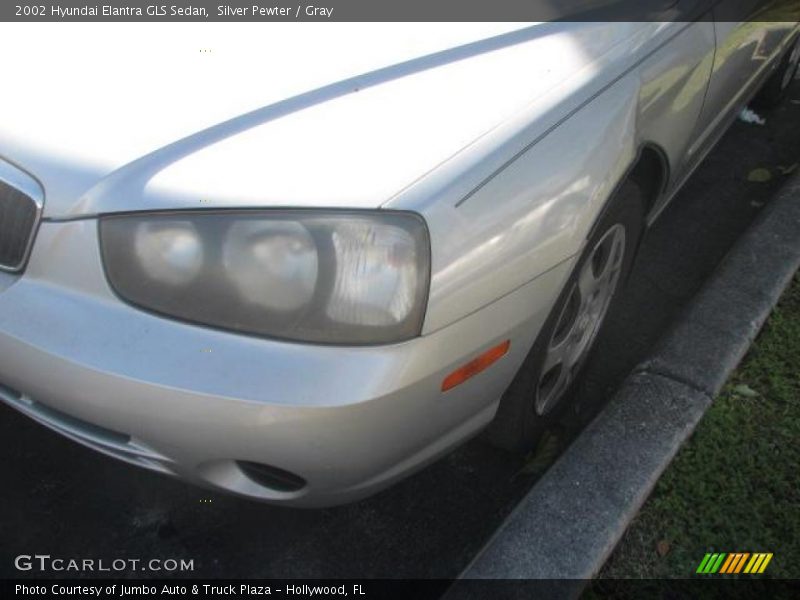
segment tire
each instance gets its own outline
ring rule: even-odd
[[[563,401],[569,396],[599,334],[608,311],[619,296],[619,291],[630,270],[643,228],[643,194],[636,182],[628,181],[616,193],[588,239],[584,249],[520,369],[501,399],[495,418],[487,428],[484,437],[490,444],[515,452],[525,452],[531,449],[568,403]],[[615,272],[608,276],[615,280],[598,296],[593,292],[592,281],[597,282],[606,276],[605,267]],[[585,311],[585,298],[594,297],[593,309]],[[551,363],[561,357],[561,366]],[[590,324],[581,328],[578,323],[584,324],[588,318]],[[573,352],[563,352],[569,345]],[[589,290],[589,294],[582,293],[582,289]]]
[[[800,61],[800,35],[793,42],[789,44],[789,48],[782,58],[776,71],[769,77],[753,100],[752,105],[757,108],[768,109],[777,107],[785,98],[792,81],[796,75]]]

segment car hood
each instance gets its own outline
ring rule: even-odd
[[[3,65],[8,88],[1,101],[0,155],[38,177],[46,191],[45,217],[59,218],[118,211],[195,207],[272,206],[376,207],[581,70],[629,34],[625,29],[588,24],[307,24],[149,24],[113,23],[95,24],[3,24],[0,45],[4,57],[17,56]]]

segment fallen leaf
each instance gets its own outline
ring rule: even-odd
[[[747,178],[748,181],[762,183],[770,181],[772,178],[772,174],[768,169],[764,168],[757,168],[750,171]]]
[[[658,554],[662,557],[666,556],[670,549],[670,545],[668,541],[662,540],[657,543],[656,548]]]
[[[754,390],[746,384],[739,384],[734,387],[733,390],[734,393],[742,397],[751,398],[759,396],[759,393]]]
[[[798,166],[798,165],[797,161],[791,165],[787,166],[779,166],[778,168],[779,172],[783,175],[788,175],[792,173],[797,170]]]
[[[559,436],[551,430],[547,430],[542,436],[534,451],[527,456],[525,463],[512,479],[522,475],[537,474],[545,471],[556,459],[560,447],[559,440]]]

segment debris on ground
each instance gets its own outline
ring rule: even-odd
[[[762,125],[766,125],[766,120],[754,111],[748,107],[745,107],[740,113],[738,117],[740,121],[751,124]]]
[[[763,168],[757,168],[750,171],[746,179],[751,182],[762,183],[768,182],[772,179],[772,175],[769,169]]]
[[[520,476],[543,473],[556,459],[563,448],[560,443],[560,434],[554,429],[549,429],[544,432],[535,449],[526,456],[525,463],[522,467],[512,478],[513,480]]]
[[[740,384],[735,386],[732,390],[734,394],[747,398],[753,398],[759,396],[759,393],[754,390],[746,384]]]

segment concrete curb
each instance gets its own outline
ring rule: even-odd
[[[523,499],[494,536],[462,574],[460,579],[569,579],[573,585],[560,586],[560,597],[577,596],[587,581],[598,572],[668,464],[690,434],[749,347],[800,264],[800,174],[789,181],[735,245],[650,356],[629,375],[602,413],[594,420]],[[459,591],[468,591],[456,583],[447,597],[459,596]]]

